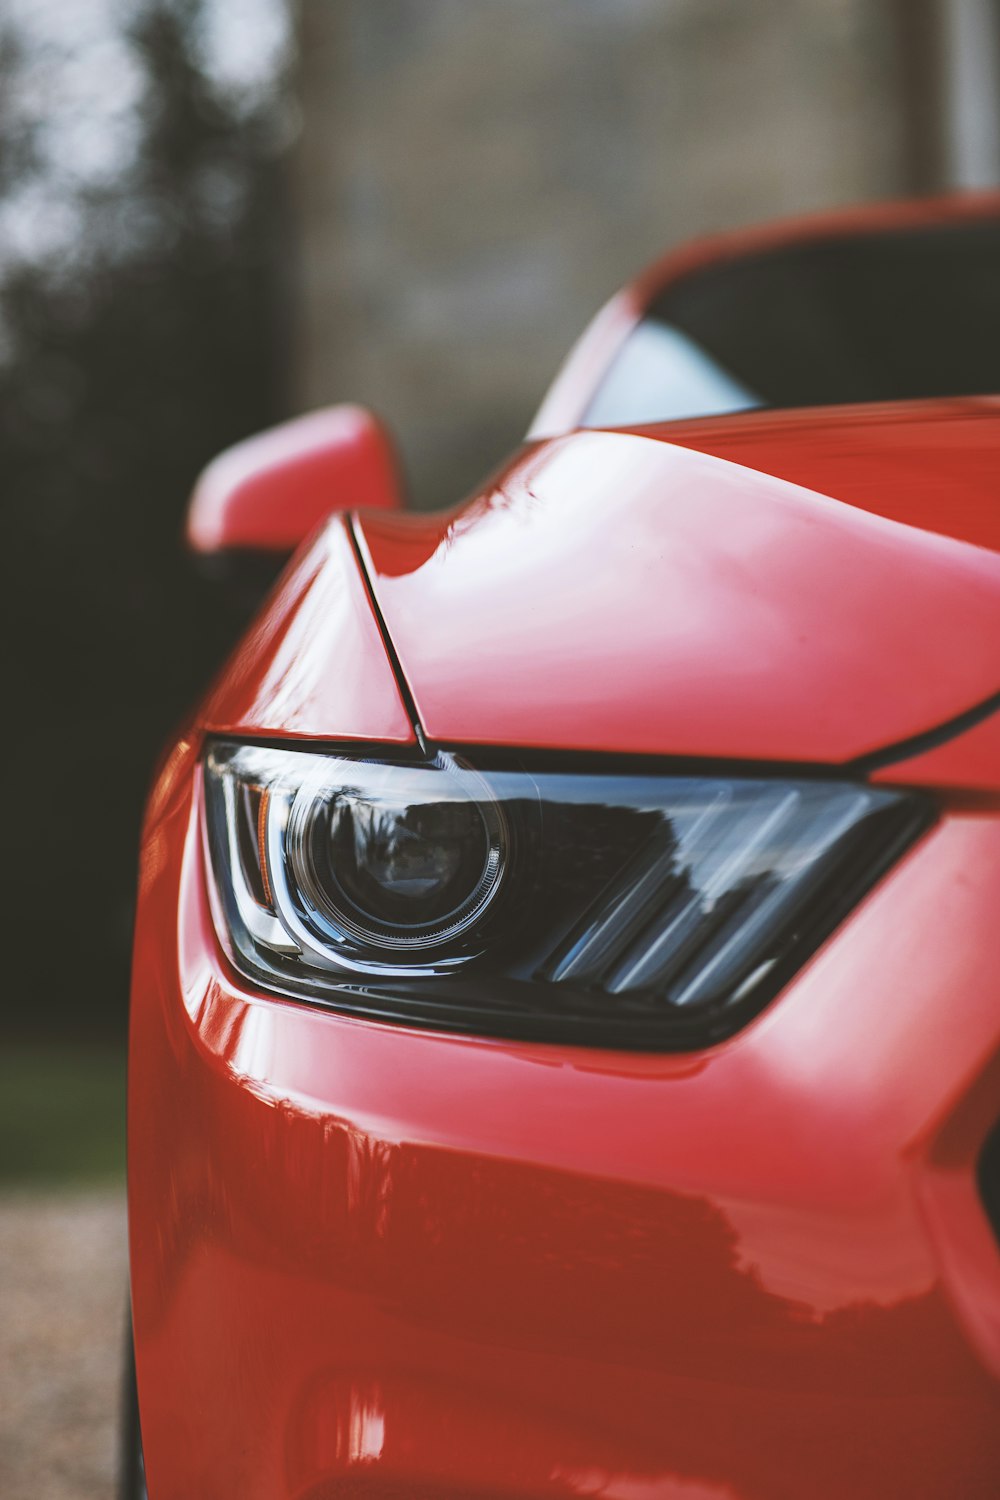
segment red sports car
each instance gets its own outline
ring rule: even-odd
[[[403,514],[392,452],[375,420],[354,407],[317,414],[232,450],[207,471],[191,505],[190,541],[202,553],[297,552],[218,681],[164,759],[149,805],[142,852],[132,1011],[128,1138],[132,1303],[142,1445],[152,1500],[997,1500],[1000,1479],[1000,200],[896,206],[710,241],[671,256],[601,312],[568,361],[524,445],[470,502],[444,515]]]

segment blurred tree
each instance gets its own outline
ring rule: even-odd
[[[140,805],[157,747],[216,663],[233,627],[216,599],[194,576],[179,543],[185,500],[197,471],[219,448],[281,415],[284,391],[282,149],[288,134],[282,14],[278,0],[228,5],[229,22],[256,23],[265,58],[255,57],[249,80],[228,76],[219,0],[146,0],[125,10],[88,0],[90,67],[87,84],[120,91],[107,110],[79,87],[74,55],[78,0],[60,6],[65,32],[42,34],[15,10],[0,36],[0,491],[5,539],[2,564],[8,755],[3,902],[13,919],[6,942],[3,1023],[8,1030],[107,1029],[125,1016],[132,884]]]

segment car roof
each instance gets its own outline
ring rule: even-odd
[[[990,192],[868,205],[727,232],[695,240],[672,250],[636,276],[602,308],[571,351],[541,405],[528,433],[530,438],[553,436],[582,425],[592,398],[628,338],[651,306],[677,286],[700,273],[785,253],[798,247],[859,243],[881,235],[983,224],[1000,220],[1000,193]]]

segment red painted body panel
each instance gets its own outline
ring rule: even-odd
[[[484,497],[449,517],[362,517],[362,546],[375,593],[426,732],[437,741],[767,760],[843,762],[932,728],[1000,689],[1000,557],[897,520],[888,520],[743,467],[644,436],[586,431],[527,449]]]
[[[872,780],[888,784],[948,789],[958,791],[1000,793],[1000,710],[957,736],[873,773]]]
[[[778,412],[764,411],[642,428],[643,434],[704,452],[786,480],[895,521],[1000,552],[1000,398],[975,398]]]
[[[337,517],[282,576],[267,606],[220,676],[200,712],[198,721],[211,730],[249,734],[271,733],[291,737],[335,735],[338,739],[413,742],[413,733],[344,521]]]
[[[768,1011],[736,1038],[701,1055],[637,1056],[410,1032],[247,995],[227,977],[215,947],[201,867],[194,746],[182,744],[167,763],[150,808],[142,865],[130,1077],[130,1206],[135,1331],[150,1492],[158,1500],[237,1494],[247,1500],[605,1495],[612,1500],[886,1500],[992,1500],[1000,1490],[1000,1258],[975,1190],[974,1167],[1000,1084],[1000,931],[995,916],[1000,818],[988,811],[948,814],[869,898]]]
[[[383,425],[365,408],[345,404],[310,413],[243,441],[218,456],[199,477],[187,516],[187,543],[197,554],[241,548],[281,553],[292,552],[331,512],[359,507],[394,509],[402,504],[401,481],[393,447]]]

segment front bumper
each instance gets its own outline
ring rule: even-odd
[[[686,1056],[638,1055],[457,1037],[384,1026],[246,993],[225,971],[208,913],[198,827],[196,749],[184,743],[170,757],[153,797],[144,843],[132,1013],[129,1175],[133,1307],[143,1433],[151,1496],[400,1500],[601,1495],[609,1500],[995,1499],[1000,1490],[1000,1255],[976,1188],[977,1154],[1000,1113],[1000,816],[985,810],[946,813],[765,1013],[727,1044]]]

